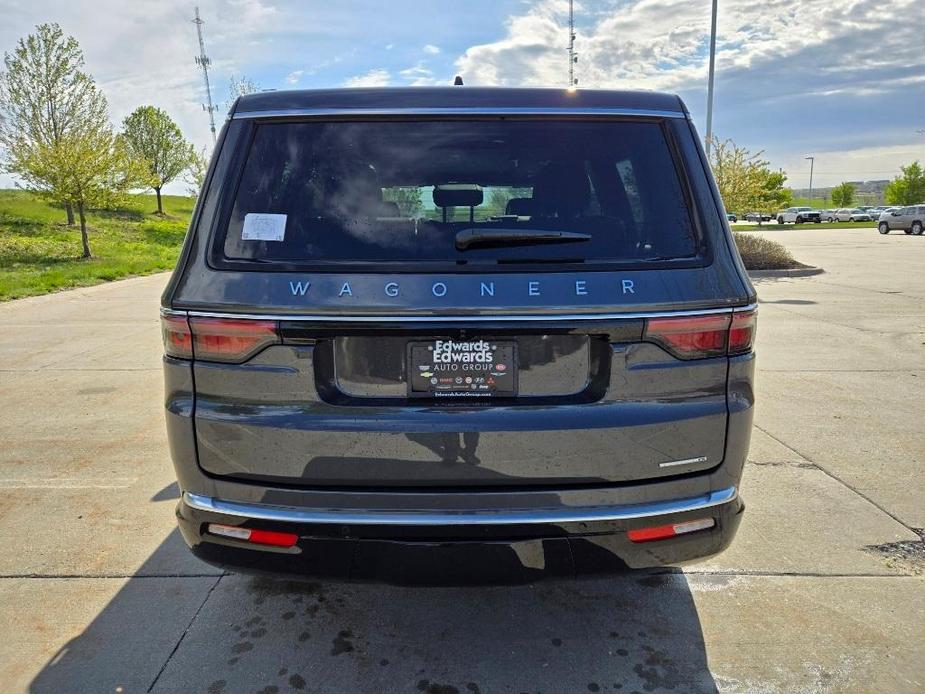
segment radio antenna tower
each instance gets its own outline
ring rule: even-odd
[[[574,23],[573,0],[569,0],[569,31],[568,58],[569,62],[568,77],[568,83],[569,89],[574,89],[578,83],[578,79],[574,75],[574,67],[578,60],[578,56],[574,49],[575,35]]]
[[[195,61],[202,69],[206,91],[207,100],[207,104],[202,104],[202,109],[208,113],[210,122],[210,128],[214,145],[216,142],[216,132],[214,118],[214,112],[216,108],[213,104],[211,94],[211,90],[209,78],[209,67],[211,63],[210,59],[206,56],[201,26],[205,23],[200,17],[198,5],[195,8],[195,18],[191,21],[196,24],[200,53],[200,55],[195,57]]]

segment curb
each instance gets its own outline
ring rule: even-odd
[[[753,279],[764,278],[787,277],[792,278],[805,277],[823,274],[825,269],[817,267],[804,267],[799,268],[772,270],[751,270],[747,271],[748,276]]]

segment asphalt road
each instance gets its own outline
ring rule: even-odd
[[[188,556],[174,528],[172,512],[176,497],[163,429],[157,297],[166,277],[161,275],[0,305],[0,636],[0,681],[3,692],[429,692],[433,693],[723,691],[922,691],[925,686],[925,556],[920,533],[925,524],[925,346],[925,238],[860,230],[786,230],[762,232],[787,244],[801,261],[826,268],[819,277],[759,281],[759,409],[742,492],[749,506],[737,540],[727,554],[683,572],[493,588],[412,588],[318,583],[290,584],[221,573]]]

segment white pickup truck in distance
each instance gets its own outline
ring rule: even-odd
[[[790,223],[798,224],[811,222],[818,223],[822,221],[820,211],[809,207],[790,207],[782,211],[778,212],[776,219],[779,224]]]

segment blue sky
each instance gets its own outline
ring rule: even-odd
[[[808,185],[807,154],[816,156],[815,185],[893,177],[901,164],[925,157],[925,110],[925,3],[920,0],[720,0],[714,129],[718,135],[764,153],[774,167],[784,169],[795,187]],[[229,78],[245,75],[267,89],[372,85],[447,84],[460,73],[468,83],[516,86],[565,86],[567,71],[567,0],[470,0],[466,3],[351,0],[298,2],[285,0],[201,0],[206,46],[213,63],[213,99],[227,109]],[[198,53],[192,3],[180,0],[67,2],[0,0],[0,50],[7,51],[38,22],[55,21],[78,39],[86,52],[87,66],[107,94],[115,123],[141,103],[165,107],[197,146],[210,143],[201,76],[192,59]],[[586,0],[576,4],[579,87],[659,89],[681,93],[703,132],[706,94],[706,68],[710,19],[708,0]]]

